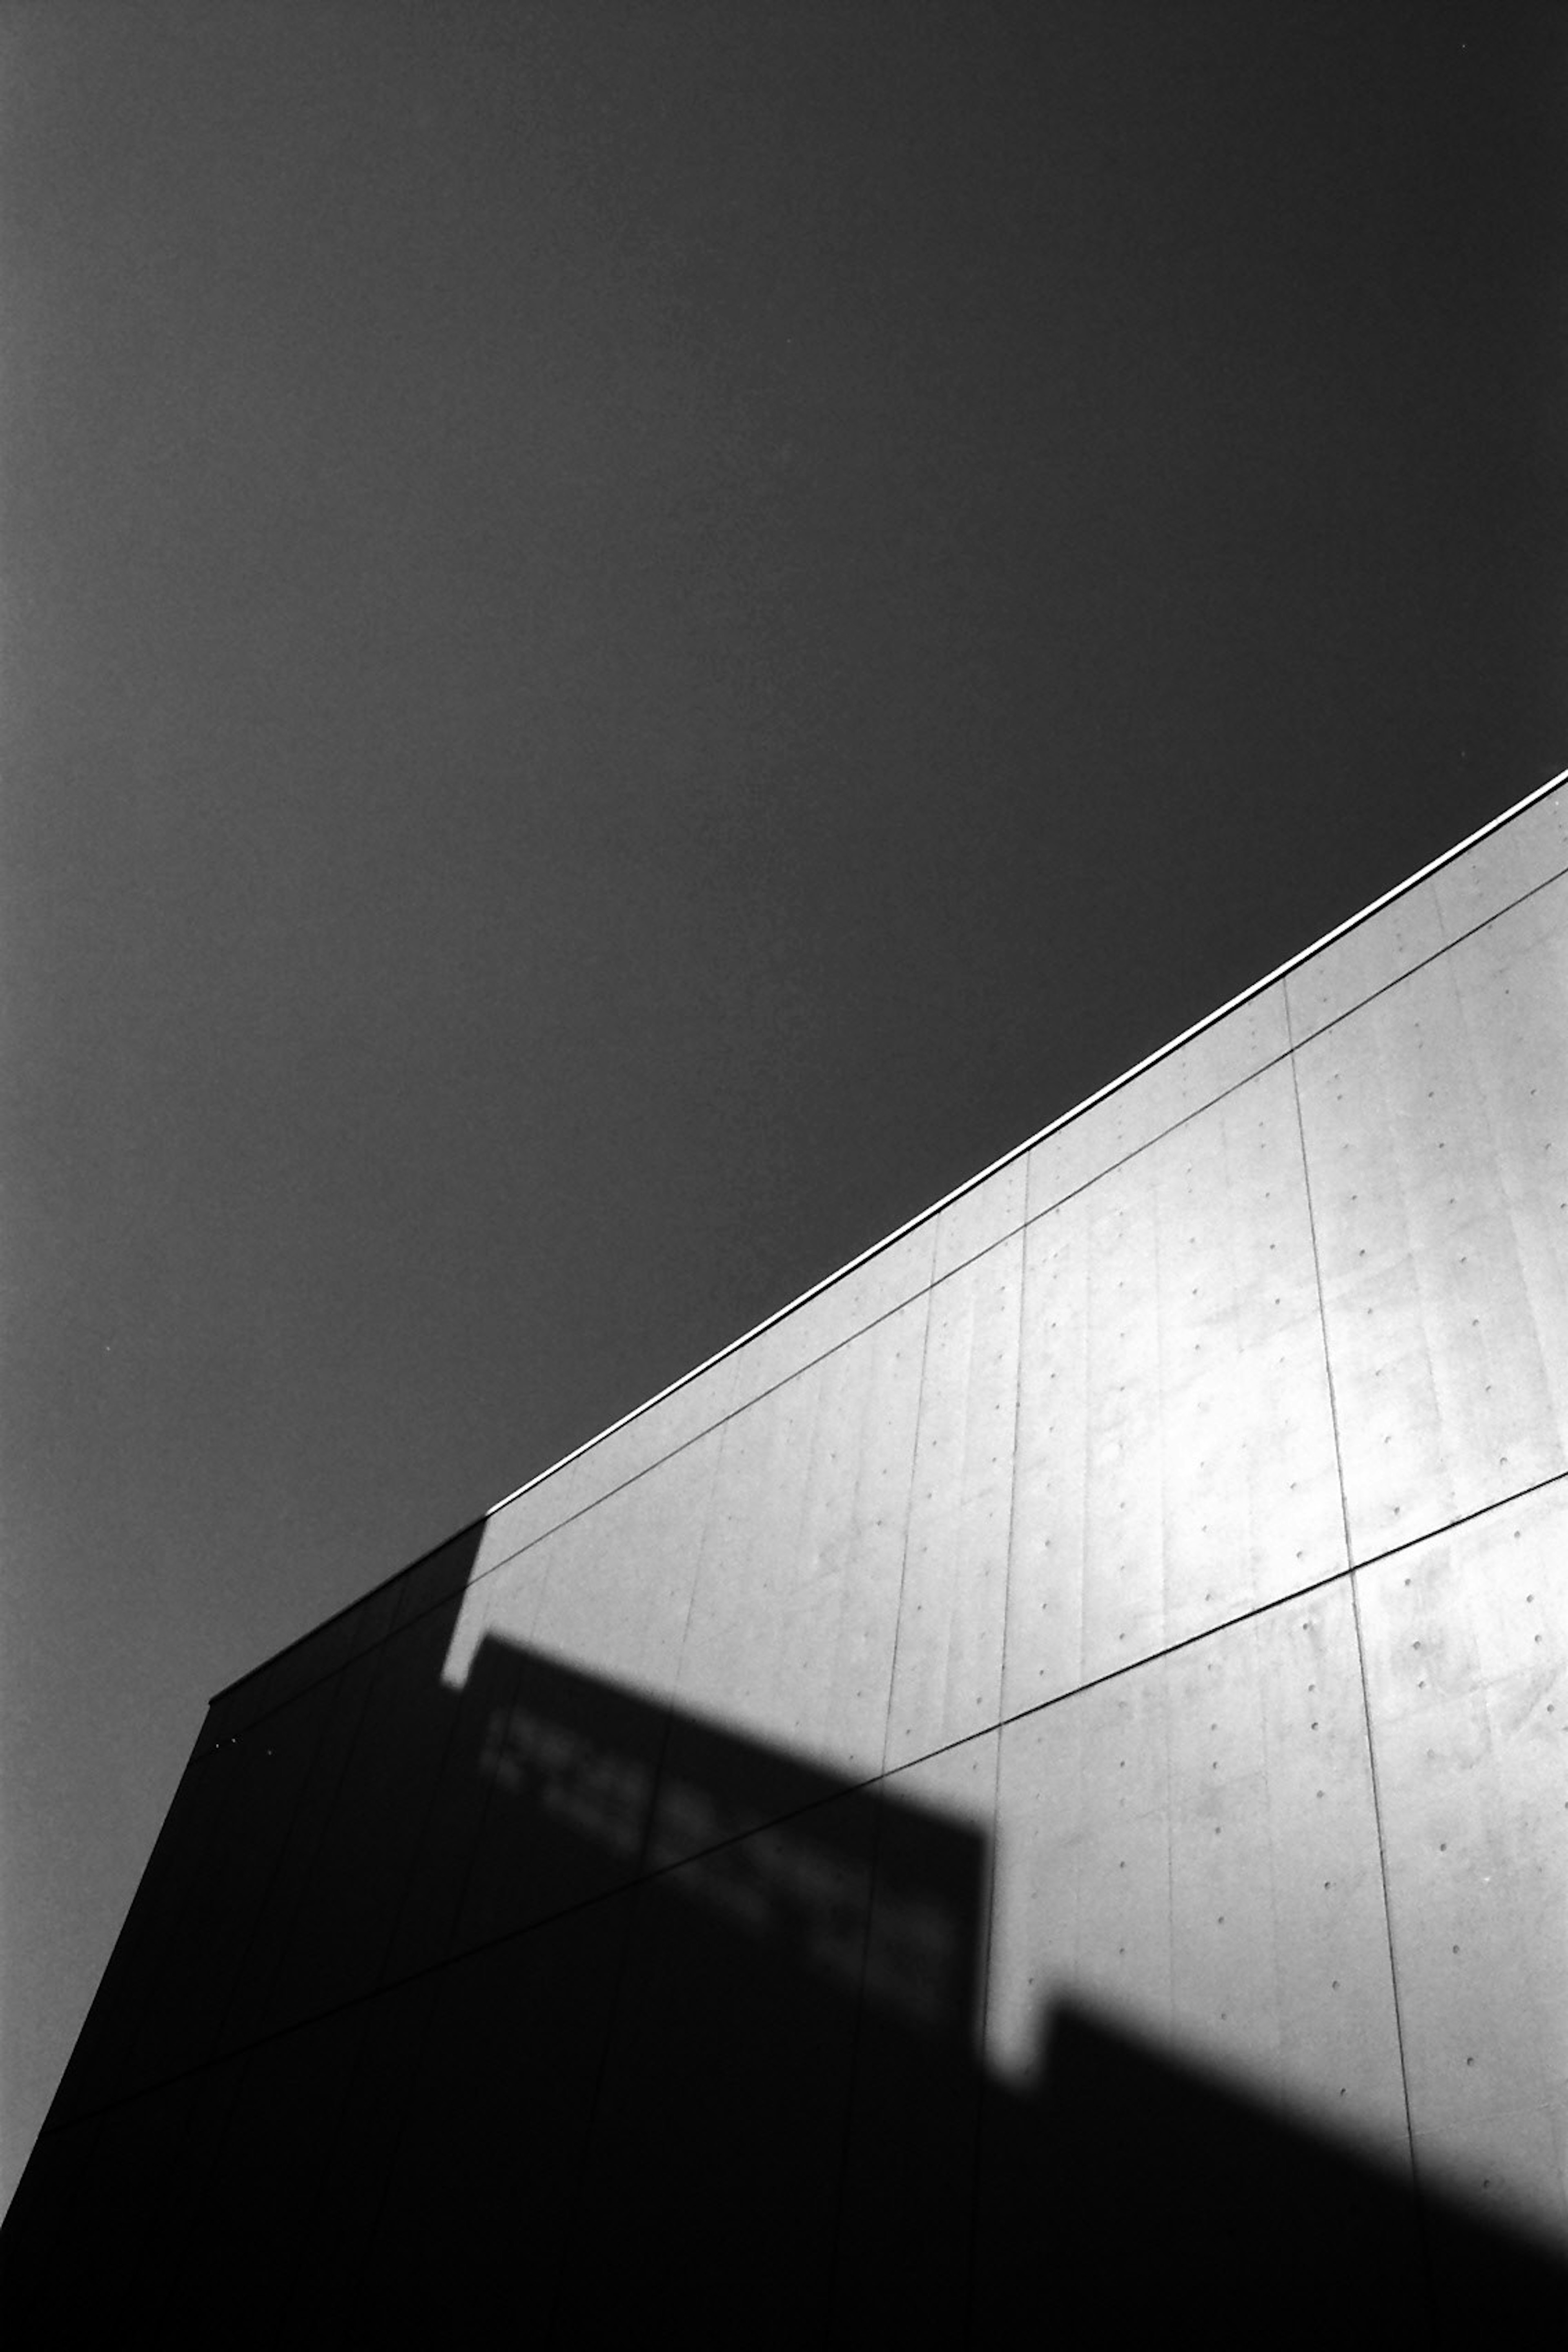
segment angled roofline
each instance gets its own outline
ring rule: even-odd
[[[687,1385],[980,1185],[1015,1160],[1182,1047],[1497,831],[1568,782],[1565,769],[1414,874],[1062,1114],[891,1232],[626,1413],[508,1494],[480,1517],[486,1520],[584,1454]]]
[[[527,1480],[491,1507],[340,1608],[223,1687],[208,1701],[211,1706],[342,1616],[360,1608],[369,1598],[471,1529],[482,1528],[496,1514],[660,1403],[942,1212],[1040,1142],[1150,1069],[1505,825],[1568,782],[1566,768],[1464,839],[1029,1137],[720,1349]]]

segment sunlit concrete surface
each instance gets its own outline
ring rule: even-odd
[[[1078,2329],[1128,2243],[1150,2245],[1148,2318],[1294,2291],[1284,2272],[1308,2263],[1329,2326],[1348,2296],[1395,2341],[1472,2340],[1559,2308],[1568,2197],[1568,796],[1559,785],[216,1700],[1,2241],[7,2294],[56,2297],[70,2326],[198,2311],[240,2271],[258,2281],[233,2341],[363,2342],[371,2326],[510,2324],[574,2345],[675,2312],[700,2340],[991,2342],[1021,2286],[1049,2277]],[[72,2265],[90,2214],[101,2260]]]
[[[1418,2163],[1430,2176],[1460,2184],[1517,2217],[1561,2232],[1568,2154],[1568,1482],[1558,1480],[1357,1573],[1364,1636],[1369,1709],[1381,1790],[1392,1949],[1399,1979],[1412,2136]]]

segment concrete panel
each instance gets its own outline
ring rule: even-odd
[[[1448,943],[1436,895],[1436,877],[1432,877],[1368,918],[1285,977],[1291,1037],[1298,1045],[1356,1008],[1440,951]]]
[[[754,1735],[781,1736],[795,1708],[791,1660],[779,1653],[783,1610],[801,1573],[802,1527],[822,1381],[821,1367],[814,1367],[769,1392],[725,1423],[708,1522],[679,1669],[678,1692],[681,1710]]]
[[[1470,973],[1495,972],[1503,978],[1506,988],[1511,977],[1507,968],[1539,946],[1555,943],[1560,974],[1563,938],[1568,929],[1568,873],[1545,881],[1458,943],[1462,966]]]
[[[580,1509],[592,1484],[591,1475],[580,1473],[570,1462],[490,1512],[485,1522],[471,1572],[474,1580],[525,1552]]]
[[[1562,935],[1542,937],[1533,902],[1471,937],[1300,1049],[1298,1067],[1352,1548],[1361,1560],[1560,1472],[1568,1463],[1568,1225],[1563,1164],[1568,1121],[1568,990]]]
[[[472,1565],[464,1580],[477,1580],[505,1562],[512,1560],[634,1475],[651,1455],[649,1440],[631,1437],[629,1424],[624,1452],[605,1453],[613,1442],[608,1438],[557,1468],[489,1512],[481,1528]],[[712,1400],[715,1389],[709,1385],[700,1391],[703,1400]],[[432,1590],[432,1599],[451,1589],[449,1578],[445,1587]],[[720,1370],[715,1377],[725,1386],[730,1376]],[[397,1622],[406,1622],[412,1610],[402,1610]]]
[[[1272,2098],[1279,2096],[1281,2024],[1274,1968],[1278,1890],[1274,1884],[1266,1784],[1260,1770],[1199,1784],[1204,1810],[1200,1814],[1176,1814],[1171,1824],[1172,1948],[1172,2024],[1179,2044],[1214,2047],[1240,2070],[1253,2090]]]
[[[331,1684],[308,1779],[286,1823],[259,1909],[233,1976],[213,2046],[231,2052],[246,2047],[265,2023],[274,1983],[313,1873],[332,1803],[360,1732],[369,1695],[381,1664],[375,1651],[354,1657]]]
[[[409,1903],[395,1951],[468,1947],[626,1881],[642,1865],[666,1727],[722,1435],[715,1430],[595,1506],[470,1591],[461,1634],[462,1713]],[[561,1820],[582,1815],[592,1832],[584,1843],[558,1843],[538,1819],[540,1806]],[[484,1607],[518,1575],[537,1583],[531,1612]],[[479,1803],[479,1782],[503,1791]],[[455,1680],[456,1642],[447,1677]]]
[[[532,1645],[585,1672],[604,1675],[668,1702],[675,1685],[721,1446],[721,1432],[713,1429],[621,1487],[561,1530],[549,1544],[550,1570],[528,1637]]]
[[[1568,1488],[1560,1484],[1358,1573],[1413,2130],[1421,2176],[1464,2190],[1513,2221],[1548,2231],[1568,2250]]]
[[[934,1278],[940,1281],[961,1265],[1016,1231],[1026,1217],[1027,1155],[1022,1153],[940,1213],[936,1222]]]
[[[1038,1215],[1286,1054],[1289,1045],[1283,982],[1276,982],[1035,1146],[1028,1155],[1027,1205],[1029,1216]]]
[[[134,2021],[153,2005],[194,1885],[205,1864],[233,1786],[244,1772],[239,1748],[232,1738],[215,1744],[205,1726],[184,1772],[49,2112],[51,2126],[84,2116],[125,2093]]]
[[[1160,1444],[1158,1482],[1163,1522],[1163,1633],[1174,1642],[1342,1568],[1345,1558],[1300,1137],[1289,1070],[1278,1066],[1164,1139],[1150,1155],[1156,1218]]]
[[[1344,1559],[1331,1410],[1316,1306],[1310,1232],[1290,1073],[1279,1066],[1241,1087],[1026,1230],[1017,1476],[1009,1580],[1004,1712],[1014,1713],[1339,1570]]]
[[[856,1780],[880,1766],[902,1562],[926,1307],[923,1296],[713,1432],[470,1587],[446,1668],[448,1685],[458,1686],[488,1639],[501,1639],[666,1706],[675,1684],[680,1698],[668,1771],[681,1782],[686,1747],[707,1740],[711,1723],[772,1741]],[[682,1850],[677,1808],[660,1820],[663,1859]],[[520,1577],[528,1584],[520,1607],[499,1612],[495,1596]],[[724,1835],[755,1821],[726,1811]],[[689,1820],[694,1838],[707,1818],[698,1807]]]
[[[468,1857],[450,1948],[465,1949],[517,1931],[609,1893],[648,1867],[656,1853],[660,1818],[658,1807],[668,1727],[668,1702],[569,1667],[540,1653],[523,1653],[502,1640],[482,1644],[468,1677],[446,1776],[445,1822],[433,1827],[432,1840]]]
[[[1085,1678],[1084,1631],[1092,1471],[1088,1381],[1094,1216],[1087,1196],[1079,1196],[1036,1220],[1025,1231],[1016,1453],[1005,1616],[1002,1713],[1008,1717],[1077,1687]]]
[[[759,1334],[736,1354],[732,1404],[738,1408],[870,1327],[876,1320],[918,1297],[931,1282],[936,1221],[929,1218]]]
[[[923,1294],[727,1423],[679,1671],[680,1716],[672,1731],[670,1771],[681,1776],[685,1748],[709,1721],[773,1743],[851,1781],[871,1776],[881,1765],[913,1458],[926,1304]],[[754,1823],[748,1814],[730,1821],[730,1832]]]
[[[434,1609],[449,1605],[454,1597],[461,1594],[472,1578],[480,1572],[481,1555],[489,1531],[488,1522],[480,1521],[468,1528],[414,1563],[396,1579],[390,1589],[393,1601],[391,1630],[399,1631]],[[492,1558],[500,1548],[492,1547]]]
[[[1523,897],[1551,877],[1568,869],[1568,791],[1561,787],[1541,799],[1436,875],[1437,895],[1448,937],[1455,940]]]
[[[6,2221],[1,2287],[7,2344],[114,2343],[127,2335],[127,2319],[142,2321],[147,2340],[174,2345],[201,2342],[214,2330],[214,2298],[203,2290],[222,2274],[198,2233],[222,2228],[233,2246],[232,2222],[244,2223],[294,2175],[308,2175],[310,2157],[296,2146],[279,2152],[270,2168],[248,2160],[263,2153],[236,2141],[230,2126],[242,2068],[237,2064],[204,2068],[117,2105],[88,2129],[47,2134]],[[263,2285],[247,2267],[237,2266],[221,2282],[230,2305],[221,2327],[226,2341],[261,2343],[279,2340],[267,2330]],[[48,2183],[60,2201],[26,2229],[36,2175],[38,2189]],[[258,2231],[254,2241],[263,2266],[274,2272],[288,2254]],[[86,2163],[77,2162],[77,2151],[89,2142]],[[210,2257],[199,2269],[192,2255]]]
[[[929,1295],[924,1292],[822,1361],[795,1573],[775,1621],[781,1664],[781,1733],[793,1749],[823,1761],[851,1780],[870,1778],[880,1767],[888,1717],[912,1479]]]
[[[378,2278],[369,2254],[402,2151],[411,2145],[406,2131],[441,1979],[434,1973],[416,1978],[341,2013],[344,2032],[356,2038],[350,2096],[339,2127],[331,2131],[316,2198],[286,2256],[289,2271],[282,2324],[263,2340],[282,2344],[349,2346],[373,2336],[390,2342],[407,2333],[397,2300],[408,2301],[409,2275],[422,2242],[416,2232],[405,2242],[404,2258]],[[443,2142],[436,2152],[442,2168],[459,2160],[460,2151]],[[422,2156],[428,2179],[431,2151]]]
[[[752,1402],[925,1290],[931,1280],[935,1237],[934,1220],[928,1220],[738,1349],[489,1517],[473,1571],[479,1576],[621,1486]]]
[[[477,1643],[459,1688],[444,1674],[437,1704],[449,1711],[452,1728],[441,1750],[427,1805],[415,1826],[413,1855],[378,1975],[388,1984],[444,1958],[484,1932],[487,1922],[462,1933],[463,1907],[473,1903],[476,1882],[486,1883],[494,1866],[487,1842],[492,1838],[493,1772],[488,1769],[503,1737],[499,1728],[516,1704],[524,1651],[499,1627],[498,1606],[508,1595],[504,1570],[472,1589],[466,1605],[478,1612]],[[514,1924],[509,1908],[504,1925]]]
[[[480,1750],[468,1752],[468,1787],[480,1793],[483,1817],[454,1942],[463,1948],[527,1927],[700,1853],[712,1866],[701,1885],[716,1904],[745,1914],[779,1895],[779,1887],[731,1864],[757,1823],[787,1823],[842,1794],[843,1780],[804,1756],[682,1710],[672,1723],[667,1708],[598,1677],[584,1676],[543,1656],[519,1659],[488,1644],[477,1660],[473,1675],[494,1694]]]
[[[879,1815],[876,1866],[862,2001],[867,2010],[883,2007],[902,2015],[912,2025],[978,2060],[985,2048],[984,2006],[988,1979],[992,1874],[996,1846],[1000,1733],[974,1737],[887,1774],[878,1784]],[[918,1884],[929,1898],[930,1920],[914,1918],[908,1899]]]
[[[1387,2158],[1400,2155],[1404,2127],[1398,2049],[1354,1631],[1346,1581],[1340,1579],[1306,1601],[1292,1601],[1003,1726],[988,2042],[997,2074],[1020,2088],[1036,2084],[1052,2008],[1066,1999],[1087,2003],[1223,2074],[1282,2111],[1325,2125]]]
[[[886,1755],[889,1769],[994,1724],[999,1717],[1016,1399],[1024,1236],[1020,1233],[959,1270],[932,1292],[922,1375],[911,1506],[896,1646]]]
[[[158,2313],[165,2341],[198,2340],[211,2330],[214,2313],[230,2312],[224,2331],[230,2340],[258,2344],[295,2340],[283,2323],[300,2249],[317,2211],[322,2175],[344,2126],[363,2040],[363,2016],[356,2007],[268,2042],[263,2049],[203,2078],[205,2097],[171,2173],[166,2243],[150,2243],[143,2274],[146,2308]]]
[[[861,2004],[840,2191],[832,2310],[838,2341],[963,2343],[970,2265],[970,2229],[983,2079],[978,2064],[998,1742],[993,1732],[890,1775],[880,1785]]]
[[[926,1306],[923,1294],[728,1423],[699,1582],[681,1659],[679,1688],[682,1709],[778,1743],[853,1781],[879,1768],[887,1717],[913,1457]],[[676,1725],[671,1768],[678,1770],[684,1728]]]
[[[164,2195],[206,2088],[200,2075],[187,2075],[155,2087],[106,2113],[98,2128],[92,2156],[79,2179],[68,2256],[55,2266],[47,2301],[28,2314],[38,2325],[32,2339],[43,2343],[113,2341],[151,2247],[163,2248],[170,2217]],[[7,2323],[28,2305],[6,2302]],[[148,2309],[140,2300],[132,2308]]]
[[[1017,2315],[1049,2292],[1051,2340],[1077,2344],[1161,2342],[1187,2332],[1207,2344],[1328,2343],[1348,2334],[1358,2342],[1423,2346],[1498,2340],[1486,2326],[1506,2305],[1495,2294],[1475,2314],[1482,2325],[1432,2331],[1421,2244],[1407,2182],[1332,2133],[1300,2125],[1212,2067],[1083,2003],[1068,2003],[1052,2015],[1038,2090],[1025,2097],[989,2085],[982,2137],[973,2306],[966,2343],[1005,2345],[1017,2331]],[[1508,2326],[1508,2341],[1542,2340],[1533,2329]]]
[[[488,1637],[508,1640],[524,1648],[531,1644],[537,1614],[558,1559],[568,1563],[579,1556],[580,1538],[571,1534],[569,1521],[565,1528],[554,1528],[488,1570],[479,1570],[467,1580],[459,1608],[453,1621],[441,1678],[449,1688],[461,1688],[481,1640]]]
[[[268,1913],[278,1866],[300,1810],[316,1794],[312,1776],[337,1692],[334,1683],[318,1683],[239,1736],[233,1743],[234,1764],[223,1811],[188,1887],[138,2021],[130,2069],[130,2081],[142,2086],[212,2057],[249,1948]]]
[[[1343,1580],[1178,1654],[1169,1663],[1173,1815],[1170,1835],[1173,1962],[1172,2026],[1178,2043],[1238,2072],[1253,2091],[1356,2137],[1390,2160],[1403,2156],[1405,2137],[1393,1996],[1352,1615]]]
[[[356,1605],[335,1615],[310,1635],[289,1645],[263,1669],[215,1699],[206,1727],[215,1738],[233,1738],[317,1682],[331,1678],[353,1659],[376,1645],[391,1629],[399,1595],[396,1579],[375,1589]],[[454,1539],[459,1549],[464,1538]]]
[[[1371,1754],[1366,1733],[1354,1613],[1348,1580],[1342,1580],[1277,1608],[1257,1621],[1248,1648],[1259,1701],[1272,1868],[1285,1900],[1272,1957],[1278,2000],[1279,2092],[1297,2110],[1339,2130],[1352,2129],[1364,2147],[1403,2172],[1408,2168],[1408,2140],[1398,2064],[1387,1925],[1377,1860]],[[1199,1706],[1190,1718],[1196,1737],[1195,1778],[1203,1781],[1205,1725],[1212,1741],[1218,1711]],[[1252,1769],[1246,1755],[1237,1759],[1238,1773]]]
[[[725,1357],[658,1402],[641,1411],[515,1500],[490,1515],[476,1572],[481,1574],[500,1559],[623,1488],[654,1464],[678,1453],[702,1433],[718,1426],[730,1409],[735,1380],[736,1358]]]
[[[563,2273],[567,2287],[553,2341],[618,2342],[639,2313],[677,2313],[686,2341],[716,2344],[758,2335],[771,2343],[818,2343],[827,2336],[836,2211],[855,2049],[855,1979],[876,1809],[869,1797],[834,1800],[785,1826],[759,1832],[641,1885]],[[605,2259],[605,2216],[613,2217],[613,2259]],[[826,1909],[816,1890],[826,1881],[837,1889]]]
[[[449,1633],[445,1612],[433,1612],[395,1634],[374,1654],[375,1669],[354,1738],[336,1786],[320,1795],[325,1816],[261,2014],[265,2030],[276,2030],[373,1989],[380,1972],[407,1886],[422,1824],[438,1786],[443,1752],[453,1733],[456,1709],[440,1676]]]
[[[340,2341],[440,2342],[459,2335],[476,2314],[510,2315],[521,2341],[571,2342],[551,2326],[624,1949],[629,1906],[624,1899],[595,1904],[538,1932],[509,1937],[439,1972],[427,2031],[405,2078],[406,2095],[394,2139],[359,2151],[384,2191],[361,2281],[356,2322]],[[618,2216],[599,2245],[595,2266],[616,2266],[624,2231]],[[392,2332],[367,2326],[368,2314],[386,2311]],[[299,2336],[278,2341],[316,2342],[311,2313]]]
[[[1168,2022],[1170,1994],[1170,1898],[1164,1822],[1167,1804],[1166,1728],[1163,1682],[1152,1668],[1136,1671],[1005,1723],[1002,1727],[986,2033],[988,2061],[997,2078],[1019,2090],[1036,2085],[1052,2004],[1067,1995],[1099,1992],[1160,2028]]]
[[[248,2150],[235,2131],[236,2112],[247,2066],[243,2058],[201,2067],[190,2079],[192,2094],[176,2145],[173,2146],[155,2197],[146,2197],[135,2257],[121,2283],[128,2306],[158,2314],[160,2332],[175,2341],[199,2330],[205,2308],[195,2295],[190,2263],[231,2218],[232,2200],[240,2199]],[[142,2197],[141,2185],[130,2179],[121,2185],[121,2195],[133,2204]]]
[[[768,1328],[618,1430],[488,1516],[472,1570],[479,1577],[570,1519],[720,1423],[919,1295],[930,1285],[937,1222],[930,1219]],[[418,1578],[418,1595],[445,1596],[452,1578],[442,1583],[436,1561],[422,1561],[410,1578]],[[412,1609],[405,1601],[396,1622],[405,1622]]]

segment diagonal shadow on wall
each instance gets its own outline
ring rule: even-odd
[[[974,2057],[988,1896],[985,1843],[964,1824],[881,1789],[850,1788],[786,1753],[489,1636],[459,1693],[439,1680],[456,1596],[366,1655],[338,1667],[195,1759],[1,2242],[0,2305],[18,2345],[150,2326],[160,2344],[312,2345],[500,2340],[580,2347],[673,2326],[688,2345],[1090,2342],[1191,2320],[1212,2342],[1356,2335],[1400,2344],[1527,2340],[1568,2316],[1563,2273],[1542,2249],[1399,2179],[1079,2006],[1047,2014],[1038,2088],[1024,2096],[987,2075]]]

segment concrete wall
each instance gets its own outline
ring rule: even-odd
[[[369,2325],[531,2323],[546,2341],[589,2342],[668,2306],[700,2341],[994,2341],[1020,2292],[1165,2324],[1185,2297],[1208,2326],[1255,2324],[1259,2294],[1340,2326],[1344,2296],[1401,2341],[1537,2318],[1568,2242],[1568,799],[1558,789],[216,1702],[13,2212],[6,2291],[154,2312],[171,2342],[221,2299],[226,2341],[359,2341]],[[71,2275],[84,2230],[100,2245],[99,2280]]]

